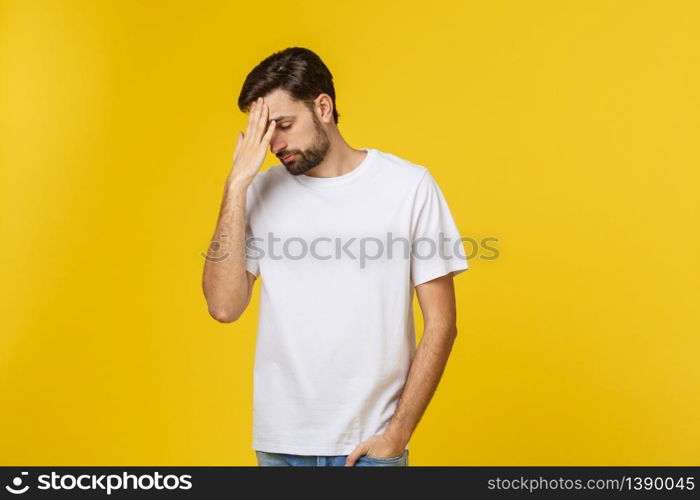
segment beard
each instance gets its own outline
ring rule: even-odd
[[[283,164],[289,173],[296,176],[301,175],[320,164],[327,154],[330,144],[327,134],[317,117],[313,114],[314,128],[314,135],[312,145],[304,151],[300,151],[296,153],[291,153],[298,155],[293,159],[286,163],[282,160]]]

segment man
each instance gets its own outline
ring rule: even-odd
[[[240,110],[250,113],[245,134],[239,132],[231,171],[227,179],[215,235],[204,269],[203,287],[210,314],[220,322],[235,322],[248,306],[256,277],[261,276],[261,293],[254,375],[254,445],[259,465],[408,466],[408,443],[441,378],[457,332],[453,276],[468,269],[461,238],[442,193],[427,168],[373,148],[352,149],[339,133],[332,75],[320,58],[307,48],[292,47],[269,56],[248,74],[238,101]],[[426,326],[420,344],[416,350],[412,302],[415,288]],[[259,173],[268,148],[282,163]]]

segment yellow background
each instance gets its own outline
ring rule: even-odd
[[[0,2],[0,203],[2,300],[0,314],[0,464],[6,465],[256,465],[250,445],[252,429],[252,373],[259,286],[241,322],[221,325],[209,316],[201,287],[203,257],[213,233],[237,133],[247,121],[235,104],[246,73],[270,53],[296,44],[316,51],[334,74],[341,132],[352,147],[375,147],[428,167],[442,188],[462,234],[477,240],[494,236],[498,254],[479,247],[470,257],[470,270],[456,278],[459,334],[441,385],[411,440],[411,465],[700,465],[700,426],[698,173],[700,8],[695,1],[565,1],[429,2],[429,7],[403,2],[96,2],[18,1]],[[270,154],[263,169],[277,162]]]

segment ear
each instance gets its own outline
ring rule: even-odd
[[[322,122],[327,123],[334,122],[333,117],[333,103],[331,97],[325,93],[320,93],[315,100],[315,108],[319,108],[319,118]]]

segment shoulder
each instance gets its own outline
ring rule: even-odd
[[[390,176],[394,182],[402,184],[407,187],[412,187],[417,188],[430,173],[427,167],[418,163],[410,161],[395,154],[380,150],[376,150],[377,161],[382,165],[382,170]]]

